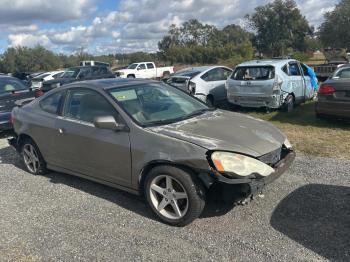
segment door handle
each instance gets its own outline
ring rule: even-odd
[[[65,129],[63,128],[59,128],[58,130],[60,134],[61,134],[65,133]]]

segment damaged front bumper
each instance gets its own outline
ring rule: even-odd
[[[224,174],[222,174],[216,171],[212,171],[211,177],[216,181],[222,183],[234,185],[249,185],[250,189],[250,193],[253,194],[260,193],[266,185],[271,183],[278,178],[290,167],[294,160],[296,156],[295,152],[291,150],[286,154],[284,158],[274,165],[275,172],[270,175],[266,177],[258,178],[230,178]]]

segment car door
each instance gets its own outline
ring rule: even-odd
[[[304,101],[305,93],[305,85],[303,77],[300,68],[299,64],[296,62],[290,62],[289,65],[289,80],[290,90],[294,93],[297,104]]]
[[[156,69],[153,63],[148,63],[146,64],[147,68],[147,78],[149,79],[158,77],[157,76],[157,74]]]
[[[136,78],[146,78],[147,76],[147,69],[145,64],[143,63],[142,63],[138,65],[136,72]]]
[[[56,127],[58,136],[56,140],[55,149],[61,160],[60,166],[69,170],[102,180],[126,186],[130,186],[131,182],[131,167],[130,144],[129,133],[122,131],[118,132],[110,130],[96,128],[93,124],[94,117],[105,116],[113,116],[119,123],[123,121],[117,111],[107,99],[100,93],[94,90],[86,88],[72,88],[67,91],[62,117],[57,120]]]
[[[303,73],[304,84],[305,88],[304,100],[311,99],[314,95],[314,89],[311,82],[311,77],[309,75],[307,67],[303,64],[300,64],[302,73]]]
[[[201,76],[201,78],[205,83],[206,88],[208,93],[214,96],[214,101],[218,101],[226,99],[226,93],[225,84],[227,79],[232,72],[230,69],[221,67],[216,68],[212,69]]]

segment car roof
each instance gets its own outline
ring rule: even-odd
[[[0,78],[8,78],[15,79],[20,81],[20,79],[16,78],[16,77],[4,74],[0,74]]]
[[[264,66],[268,65],[277,66],[283,66],[288,63],[291,62],[298,62],[297,60],[291,59],[264,59],[260,60],[252,60],[244,62],[238,65],[237,66],[237,67],[242,66],[258,66],[260,65]]]
[[[89,80],[76,82],[62,86],[62,88],[81,87],[86,87],[96,89],[104,89],[104,90],[121,87],[129,86],[138,84],[157,83],[161,83],[163,82],[153,80],[143,79],[118,78],[105,78],[107,79],[103,79]]]
[[[216,65],[212,66],[204,66],[190,67],[182,69],[176,72],[175,74],[179,73],[192,71],[197,72],[203,72],[207,70],[219,67],[223,67],[227,68],[226,66]]]

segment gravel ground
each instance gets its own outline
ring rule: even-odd
[[[52,173],[45,176],[32,176],[24,171],[20,160],[14,151],[6,145],[6,140],[0,140],[0,261],[9,261],[100,261],[228,261],[350,261],[350,161],[326,158],[298,157],[290,171],[267,188],[264,198],[258,198],[245,206],[234,206],[230,198],[218,198],[210,202],[201,218],[185,228],[176,228],[165,225],[156,220],[145,205],[141,198],[82,179],[62,174]]]

